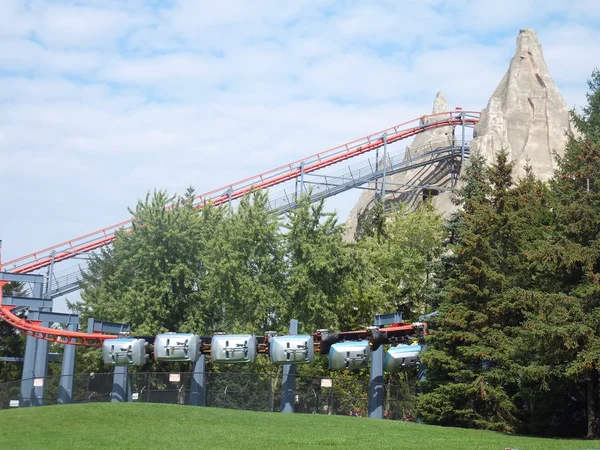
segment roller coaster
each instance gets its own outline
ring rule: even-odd
[[[210,337],[176,334],[159,335],[153,338],[140,338],[93,331],[87,333],[43,326],[41,321],[22,317],[23,307],[3,303],[0,289],[0,318],[29,336],[55,343],[92,347],[102,347],[105,363],[116,366],[142,365],[152,353],[155,359],[167,361],[194,361],[200,354],[210,354],[215,362],[230,363],[250,363],[256,355],[262,353],[268,354],[274,364],[299,364],[311,362],[314,351],[329,355],[330,368],[351,369],[365,366],[369,352],[383,344],[394,343],[400,344],[398,352],[388,352],[390,372],[414,363],[419,348],[415,341],[427,333],[427,323],[394,323],[384,328],[375,327],[356,331],[332,333],[322,330],[310,335],[267,336],[259,337],[248,335],[217,335]],[[386,177],[393,174],[428,166],[443,161],[456,161],[459,168],[469,154],[464,129],[473,126],[479,121],[479,112],[458,110],[428,115],[395,126],[205,193],[194,197],[194,206],[200,210],[209,204],[216,206],[228,204],[254,191],[267,189],[291,181],[302,187],[311,176],[320,178],[311,194],[311,201],[317,201]],[[24,276],[111,244],[115,239],[117,230],[131,230],[133,218],[0,264],[0,287],[7,282],[24,280]],[[418,153],[413,157],[405,152],[388,158],[387,146],[428,131],[443,127],[452,127],[453,132],[447,146]],[[373,151],[377,153],[374,163],[365,164],[359,168],[349,169],[339,175],[323,174],[321,170]],[[273,210],[283,213],[295,207],[298,192],[284,191],[282,196],[270,197],[269,204]],[[380,164],[379,149],[383,149],[386,163]],[[456,138],[454,129],[462,127],[462,138]],[[54,292],[49,288],[50,296],[64,294],[66,290]],[[69,289],[79,289],[79,283],[75,282]]]
[[[134,337],[122,336],[104,340],[102,348],[104,363],[110,366],[143,366],[153,354],[156,361],[171,362],[196,362],[200,355],[210,355],[212,361],[218,364],[244,364],[254,362],[258,354],[266,354],[275,365],[291,364],[295,365],[312,363],[315,352],[329,356],[329,368],[333,370],[355,370],[368,366],[370,353],[385,344],[397,344],[387,351],[384,369],[389,372],[398,372],[416,364],[421,347],[418,340],[427,334],[427,322],[416,322],[410,324],[394,323],[386,327],[375,326],[362,330],[332,333],[326,330],[320,330],[311,335],[285,335],[279,336],[275,333],[268,333],[264,336],[256,336],[248,334],[216,334],[212,336],[199,336],[194,334],[172,333],[160,334],[154,337]],[[397,319],[402,316],[396,313]]]

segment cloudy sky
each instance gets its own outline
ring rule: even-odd
[[[0,212],[0,230],[5,261],[129,218],[126,208],[155,188],[181,193],[190,184],[200,193],[430,112],[435,92],[443,90],[452,106],[482,109],[508,66],[520,28],[534,28],[542,44],[548,67],[569,106],[584,104],[587,79],[600,60],[600,1],[530,0],[309,1],[261,0],[178,1],[106,0],[74,1],[0,0],[0,186],[3,202]],[[358,191],[328,203],[345,219]]]

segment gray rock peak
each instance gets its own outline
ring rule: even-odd
[[[438,147],[447,146],[452,132],[451,127],[444,127],[427,131],[416,136],[408,148],[412,153],[413,157],[415,155],[422,154]],[[447,112],[449,111],[449,105],[442,91],[439,91],[436,95],[435,99],[433,103],[432,116],[424,118],[423,122],[427,124],[447,119],[447,115],[434,115],[437,114]]]
[[[515,175],[521,178],[524,174],[524,168],[529,163],[538,179],[546,180],[551,177],[556,166],[554,152],[563,155],[569,136],[574,134],[567,106],[549,72],[544,59],[541,46],[533,29],[521,30],[517,39],[516,51],[502,80],[493,93],[474,131],[471,152],[478,150],[490,161],[494,159],[495,153],[502,149],[508,151],[510,160],[515,161]],[[386,178],[391,182],[386,191],[386,203],[402,202],[414,207],[422,202],[424,191],[441,188],[439,194],[434,196],[433,204],[440,213],[447,214],[455,210],[456,206],[452,204],[450,192],[452,185],[447,164],[432,165],[399,173]],[[416,136],[404,154],[413,157],[457,143],[452,140],[452,127],[444,127],[427,131]],[[348,231],[346,237],[350,241],[361,217],[374,203],[373,191],[363,191],[347,220]],[[438,91],[433,106],[433,113],[442,113],[450,110],[443,93]],[[424,122],[429,123],[447,118],[441,115],[436,117],[424,117]]]
[[[449,106],[444,94],[441,90],[436,95],[433,106],[433,114],[449,111]]]
[[[533,29],[520,30],[517,40],[516,50],[508,69],[482,113],[480,123],[475,127],[474,139],[471,146],[473,150],[479,150],[488,160],[492,160],[496,152],[503,148],[509,152],[510,159],[515,161],[515,175],[522,176],[528,159],[536,176],[544,180],[550,178],[556,165],[553,151],[563,154],[567,141],[567,134],[573,134],[567,106],[549,72],[544,59],[541,46]]]

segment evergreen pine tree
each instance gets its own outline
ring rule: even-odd
[[[559,331],[565,338],[553,351],[563,357],[556,364],[570,380],[574,391],[577,383],[582,383],[582,389],[586,394],[585,409],[587,437],[598,436],[597,422],[598,414],[598,371],[600,367],[600,146],[600,72],[595,69],[589,82],[590,91],[587,96],[588,102],[581,115],[573,111],[572,117],[580,136],[569,141],[563,157],[558,157],[558,168],[550,183],[553,210],[556,227],[549,244],[538,253],[538,259],[547,266],[545,281],[547,291],[562,300],[545,306],[547,322],[562,311],[561,324],[546,324],[547,332],[556,335]],[[545,324],[532,317],[530,326],[543,328]]]
[[[517,298],[516,291],[527,283],[527,263],[524,256],[541,220],[545,216],[535,208],[536,202],[528,201],[540,194],[534,188],[537,184],[530,172],[517,186],[513,187],[512,166],[505,151],[499,151],[491,168],[487,167],[481,155],[473,154],[466,170],[462,188],[458,192],[457,203],[463,208],[449,221],[448,230],[450,238],[449,252],[445,255],[439,283],[441,288],[440,315],[433,324],[428,349],[422,359],[427,365],[427,380],[422,384],[426,393],[419,398],[419,415],[428,422],[433,423],[511,431],[519,428],[518,410],[514,400],[518,390],[518,372],[514,362],[513,330],[522,323],[525,311],[531,308],[527,297]]]

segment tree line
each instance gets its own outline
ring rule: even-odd
[[[403,309],[409,319],[426,309],[422,299],[430,285],[427,272],[430,263],[440,252],[443,223],[431,208],[425,208],[410,216],[397,211],[386,225],[386,238],[366,237],[356,244],[344,242],[344,228],[335,215],[324,211],[322,202],[312,205],[307,197],[299,198],[297,207],[282,218],[269,209],[267,193],[257,192],[243,198],[235,210],[207,205],[198,211],[192,204],[194,193],[190,188],[183,197],[172,198],[162,191],[149,195],[130,212],[135,218],[131,231],[118,231],[114,244],[92,260],[83,284],[82,303],[73,305],[84,318],[93,316],[105,320],[129,322],[136,333],[146,335],[174,331],[212,334],[216,331],[262,333],[269,330],[285,333],[291,318],[298,318],[302,332],[311,333],[320,328],[351,329],[371,323],[375,313]]]

